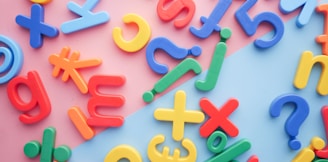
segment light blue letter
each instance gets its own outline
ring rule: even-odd
[[[298,27],[302,27],[308,23],[312,14],[314,11],[317,5],[317,0],[281,0],[280,3],[280,8],[281,12],[285,13],[289,13],[293,11],[302,6],[303,7],[297,19],[296,24]]]
[[[109,21],[109,16],[107,12],[92,13],[91,11],[99,1],[100,0],[87,0],[85,4],[82,7],[72,1],[67,4],[68,9],[81,17],[67,22],[65,22],[61,25],[61,29],[63,33],[67,34],[98,25],[106,22]]]

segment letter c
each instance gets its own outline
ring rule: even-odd
[[[128,41],[125,40],[122,36],[122,29],[118,27],[115,27],[113,30],[113,37],[114,41],[118,47],[124,51],[129,52],[136,52],[143,48],[147,43],[150,39],[151,35],[151,29],[149,25],[146,20],[145,20],[140,16],[136,14],[128,14],[123,17],[123,21],[125,24],[134,23],[138,26],[139,30],[137,34],[132,40]]]

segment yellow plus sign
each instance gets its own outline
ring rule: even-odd
[[[159,108],[155,110],[154,115],[155,119],[162,121],[171,121],[173,122],[172,135],[174,140],[179,141],[183,139],[184,133],[184,125],[186,122],[189,123],[201,123],[204,119],[205,118],[204,114],[200,111],[192,110],[186,111],[186,93],[181,90],[176,92],[174,99],[174,109],[160,108]]]

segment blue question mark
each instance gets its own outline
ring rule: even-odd
[[[290,115],[285,123],[285,130],[289,136],[290,138],[288,144],[291,149],[296,150],[300,149],[301,147],[301,142],[295,138],[298,135],[300,127],[307,117],[309,113],[309,106],[305,99],[299,96],[292,94],[286,94],[284,95],[279,96],[274,100],[272,102],[270,108],[270,115],[273,117],[278,117],[280,114],[284,105],[288,103],[292,103],[296,106],[292,114]]]
[[[202,50],[200,46],[194,46],[190,49],[182,48],[177,46],[171,41],[165,37],[157,37],[150,41],[150,42],[146,50],[146,56],[147,62],[150,68],[155,72],[159,74],[166,74],[169,70],[167,65],[158,63],[155,59],[155,51],[160,49],[166,52],[168,55],[177,60],[181,60],[186,58],[189,55],[197,57],[201,54]]]

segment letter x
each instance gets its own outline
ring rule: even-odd
[[[30,32],[30,43],[31,47],[36,48],[37,48],[41,47],[43,43],[43,39],[42,36],[44,35],[50,37],[54,37],[58,36],[59,32],[56,28],[44,23],[44,9],[41,5],[37,4],[33,4],[31,8],[31,18],[22,15],[18,15],[16,18],[16,23],[20,26],[29,30]]]
[[[207,138],[210,134],[220,127],[225,133],[232,137],[236,137],[239,133],[239,131],[237,127],[228,119],[228,117],[231,113],[237,109],[238,105],[238,100],[234,99],[230,99],[223,105],[221,109],[218,110],[207,98],[202,98],[200,101],[200,106],[203,111],[210,117],[200,128],[200,135]]]

